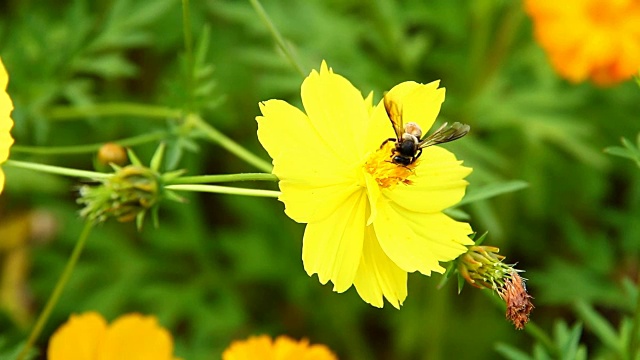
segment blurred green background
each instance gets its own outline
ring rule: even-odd
[[[324,60],[366,94],[373,90],[377,102],[383,92],[401,81],[413,80],[424,83],[439,79],[448,92],[439,120],[469,123],[473,131],[461,141],[445,145],[474,170],[468,190],[503,181],[525,180],[529,188],[463,207],[477,232],[490,231],[486,244],[499,246],[509,262],[524,270],[536,308],[531,319],[568,354],[541,344],[530,331],[515,331],[491,294],[467,287],[458,296],[455,281],[438,290],[439,276],[409,275],[409,296],[400,312],[387,304],[380,310],[365,304],[353,289],[338,295],[305,274],[301,260],[302,226],[285,217],[282,204],[273,199],[187,193],[187,204],[165,203],[160,210],[160,228],[148,225],[138,233],[133,223],[109,222],[95,229],[75,271],[38,344],[44,350],[50,334],[72,314],[95,309],[111,320],[128,311],[155,314],[174,336],[177,356],[190,360],[217,359],[230,342],[254,334],[287,335],[329,345],[341,359],[479,359],[543,357],[570,359],[579,340],[591,358],[618,359],[617,342],[629,333],[636,306],[640,242],[640,171],[633,162],[603,153],[603,148],[619,145],[621,136],[634,139],[640,128],[640,88],[632,81],[602,90],[589,84],[572,85],[556,76],[532,36],[532,25],[518,0],[378,0],[265,0],[263,6],[307,73]],[[127,102],[178,109],[186,107],[187,87],[181,2],[176,0],[54,1],[7,0],[0,2],[0,54],[10,75],[9,92],[15,104],[12,159],[86,169],[94,168],[95,150],[81,154],[35,153],[26,146],[66,146],[100,143],[159,131],[168,146],[166,169],[187,169],[189,175],[252,172],[257,170],[210,141],[201,131],[183,126],[178,119],[125,115],[112,116],[74,115],[74,110],[88,105]],[[249,1],[191,1],[189,16],[195,51],[196,97],[192,107],[210,124],[261,157],[270,160],[256,139],[258,101],[281,98],[299,106],[301,77],[280,50]],[[6,167],[7,184],[0,200],[0,251],[3,309],[0,315],[0,358],[7,356],[25,339],[35,315],[42,309],[83,227],[75,201],[81,181]],[[158,141],[132,147],[148,163]],[[277,189],[274,183],[240,185]]]

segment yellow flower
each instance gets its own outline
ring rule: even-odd
[[[0,165],[7,160],[9,156],[9,150],[14,141],[10,134],[10,131],[13,125],[13,121],[11,117],[11,113],[13,109],[13,104],[11,99],[6,91],[8,83],[8,75],[1,59],[0,60]],[[5,175],[0,167],[0,193],[2,193],[5,181]]]
[[[55,332],[49,341],[48,354],[48,360],[140,360],[144,359],[165,360],[173,360],[173,344],[171,334],[166,330],[159,326],[155,317],[136,314],[130,314],[124,315],[115,320],[111,325],[107,325],[106,321],[99,313],[89,312],[79,315],[71,315],[70,319]]]
[[[588,79],[599,85],[608,85],[629,79],[638,72],[640,65],[640,0],[568,0],[564,1],[548,0],[525,0],[526,10],[533,19],[536,39],[545,50],[553,66],[560,75],[573,82],[581,82]]]
[[[433,271],[442,273],[445,269],[438,263],[454,260],[473,242],[466,236],[473,231],[467,223],[456,222],[441,211],[457,203],[463,197],[467,183],[463,178],[471,172],[447,150],[436,146],[427,147],[420,158],[406,167],[391,162],[392,141],[381,147],[384,140],[396,136],[381,100],[377,106],[372,105],[372,94],[366,98],[345,78],[336,74],[323,61],[320,72],[313,71],[302,84],[301,95],[306,114],[283,100],[270,100],[260,104],[262,115],[258,117],[258,138],[273,160],[273,172],[280,180],[281,200],[285,205],[285,213],[297,222],[307,223],[303,240],[302,258],[308,275],[317,274],[322,285],[332,281],[335,292],[344,292],[353,284],[363,300],[377,307],[383,307],[383,296],[397,309],[407,297],[407,272],[418,271],[428,276]],[[416,122],[425,132],[432,126],[446,94],[437,81],[425,85],[412,82],[404,82],[391,89],[387,95],[402,107],[405,122]]]
[[[297,341],[285,336],[280,336],[274,341],[266,335],[260,336],[253,336],[243,341],[235,341],[226,349],[222,355],[222,360],[337,360],[337,357],[326,346],[315,344],[310,346],[308,340],[304,339]]]

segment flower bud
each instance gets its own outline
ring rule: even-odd
[[[98,151],[97,159],[101,164],[106,165],[113,164],[121,166],[127,163],[128,159],[126,151],[124,147],[118,144],[112,143],[105,143]]]
[[[468,251],[459,258],[458,263],[458,271],[463,278],[470,284],[478,288],[487,288],[496,292],[507,305],[506,316],[515,326],[517,330],[523,329],[529,319],[529,315],[534,307],[531,301],[532,297],[527,293],[523,278],[518,273],[522,271],[515,269],[513,265],[502,263],[505,257],[498,254],[500,248],[488,246],[470,246]]]
[[[141,166],[131,165],[116,170],[113,176],[103,180],[100,186],[83,186],[80,190],[79,203],[86,206],[80,211],[82,216],[94,221],[103,222],[112,217],[121,222],[133,221],[139,214],[144,213],[158,203],[160,199],[160,176],[155,171]]]

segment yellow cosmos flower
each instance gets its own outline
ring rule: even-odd
[[[14,141],[10,134],[10,131],[13,125],[13,121],[11,117],[11,113],[13,109],[13,104],[10,97],[6,91],[8,83],[8,75],[1,59],[0,60],[0,165],[7,160],[9,156],[9,150]],[[5,175],[0,167],[0,194],[3,190],[5,181]]]
[[[49,360],[140,360],[144,359],[165,360],[173,360],[173,344],[171,334],[159,325],[155,317],[136,314],[130,314],[124,315],[115,320],[111,325],[107,325],[106,321],[99,313],[89,312],[79,315],[72,315],[69,320],[56,331],[50,340],[47,354]]]
[[[222,356],[222,360],[255,360],[259,359],[264,360],[337,360],[337,357],[326,346],[316,344],[310,345],[308,340],[304,339],[297,341],[285,336],[280,336],[274,341],[266,335],[254,336],[242,341],[234,341],[224,352]]]
[[[553,66],[560,75],[573,82],[581,82],[589,78],[598,85],[609,85],[631,78],[640,69],[640,0],[525,0],[526,10],[533,19],[536,39],[547,53]]]
[[[469,224],[455,221],[441,211],[457,203],[463,197],[467,183],[463,178],[471,172],[447,150],[436,146],[426,147],[418,160],[405,167],[391,162],[393,141],[381,147],[383,141],[395,135],[382,101],[374,107],[371,94],[366,99],[345,77],[335,74],[323,61],[320,72],[312,71],[302,84],[301,94],[305,112],[281,100],[270,100],[260,104],[262,116],[257,117],[259,140],[273,159],[273,172],[280,180],[281,200],[285,205],[285,213],[297,222],[308,224],[304,232],[302,258],[308,275],[317,274],[322,285],[332,281],[335,292],[344,292],[354,284],[363,300],[377,307],[383,307],[383,296],[397,309],[407,297],[407,273],[417,271],[429,276],[433,271],[442,273],[445,269],[438,263],[454,260],[473,242],[466,236],[472,232]],[[445,93],[437,81],[425,85],[414,82],[404,82],[391,89],[387,95],[403,108],[404,122],[415,122],[425,131],[432,126],[444,100]]]

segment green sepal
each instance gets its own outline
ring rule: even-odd
[[[166,148],[166,144],[163,142],[161,143],[160,143],[153,156],[150,162],[150,168],[154,171],[159,172],[160,166],[161,166],[164,155],[164,153]]]
[[[136,166],[144,166],[143,164],[137,156],[132,149],[128,148],[127,149],[128,156],[132,164]]]

